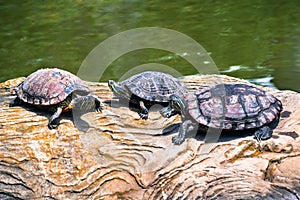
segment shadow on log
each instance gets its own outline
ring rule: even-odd
[[[0,83],[0,199],[144,199],[280,199],[300,199],[300,113],[300,94],[290,91],[280,91],[267,89],[283,102],[283,108],[282,117],[271,139],[259,143],[250,136],[237,137],[229,140],[223,140],[215,144],[204,143],[201,139],[189,138],[180,146],[173,145],[171,139],[174,134],[163,134],[162,130],[169,129],[175,133],[180,122],[180,116],[175,116],[169,119],[162,118],[158,112],[158,108],[151,108],[149,119],[145,121],[140,119],[138,114],[117,101],[111,101],[112,106],[106,105],[102,113],[87,113],[81,116],[74,112],[68,115],[63,115],[59,127],[55,130],[48,130],[47,125],[50,113],[26,106],[9,108],[9,102],[15,97],[11,95],[12,89],[25,78],[19,78]],[[221,75],[190,76],[184,79],[190,92],[217,82],[246,82],[239,79]],[[106,83],[88,83],[93,92],[103,99],[109,101],[113,97]]]

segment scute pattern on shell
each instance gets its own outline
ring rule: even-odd
[[[28,76],[16,89],[16,93],[18,97],[25,102],[32,104],[39,105],[53,105],[63,101],[74,91],[78,91],[83,94],[89,93],[89,90],[85,83],[79,78],[71,73],[66,71],[54,68],[47,69],[42,69],[35,72]]]
[[[187,101],[189,113],[196,121],[203,125],[216,128],[235,130],[239,130],[257,128],[269,123],[276,119],[282,110],[282,103],[272,95],[258,88],[244,84],[220,84],[215,87],[202,89],[193,94],[188,94],[185,98]]]
[[[179,96],[184,96],[186,89],[183,83],[179,80],[170,75],[160,72],[156,72],[148,71],[133,76],[126,80],[120,83],[124,87],[128,89],[135,95],[143,99],[150,101],[164,102],[168,102],[170,94],[175,94]]]

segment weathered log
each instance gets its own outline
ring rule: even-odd
[[[216,144],[203,142],[204,134],[199,132],[197,137],[188,138],[181,146],[172,145],[171,138],[177,130],[180,122],[180,116],[175,116],[169,119],[162,118],[157,111],[157,107],[152,109],[148,120],[141,120],[136,112],[123,103],[116,100],[111,100],[113,96],[105,83],[88,83],[93,92],[107,102],[102,113],[76,113],[63,115],[59,127],[55,130],[48,130],[47,125],[50,112],[27,106],[9,108],[9,102],[15,97],[11,94],[13,88],[25,78],[19,78],[0,83],[0,199],[156,199],[279,199],[300,199],[300,144],[299,140],[300,126],[300,94],[290,91],[267,90],[281,100],[284,108],[281,119],[270,140],[259,142],[255,141],[251,135],[222,135],[220,140]],[[190,91],[217,82],[247,82],[239,79],[219,75],[190,76],[184,79]]]

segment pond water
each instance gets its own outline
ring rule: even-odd
[[[227,1],[198,0],[192,1],[139,1],[135,0],[119,1],[83,1],[79,0],[53,1],[29,1],[12,0],[8,1],[0,1],[0,21],[1,25],[0,40],[1,44],[0,53],[0,81],[20,76],[26,76],[39,68],[55,66],[68,70],[76,74],[82,62],[92,49],[106,39],[120,32],[141,27],[162,27],[178,31],[187,35],[195,40],[205,48],[216,64],[220,73],[250,80],[255,83],[285,89],[300,91],[299,77],[300,73],[300,0],[285,1],[281,0]],[[122,56],[113,62],[105,72],[99,81],[116,80],[133,67],[146,63],[155,62],[169,66],[183,75],[191,75],[199,72],[183,59],[171,52],[154,49],[144,49],[134,51]]]

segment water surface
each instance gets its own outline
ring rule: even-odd
[[[20,76],[26,76],[37,69],[44,67],[55,66],[68,70],[76,74],[83,60],[94,47],[109,37],[123,31],[140,27],[162,27],[172,29],[183,33],[193,38],[207,50],[217,65],[220,73],[250,80],[259,84],[278,88],[300,91],[299,81],[300,73],[300,1],[296,0],[285,1],[281,0],[225,1],[178,1],[151,1],[147,2],[134,0],[122,1],[83,1],[79,0],[69,1],[31,1],[11,0],[9,1],[0,1],[0,40],[1,44],[0,53],[0,81]],[[111,79],[116,80],[133,67],[144,63],[155,62],[170,66],[183,75],[190,75],[198,72],[183,59],[172,53],[160,50],[145,49],[126,54],[115,61],[105,72],[100,81]]]

